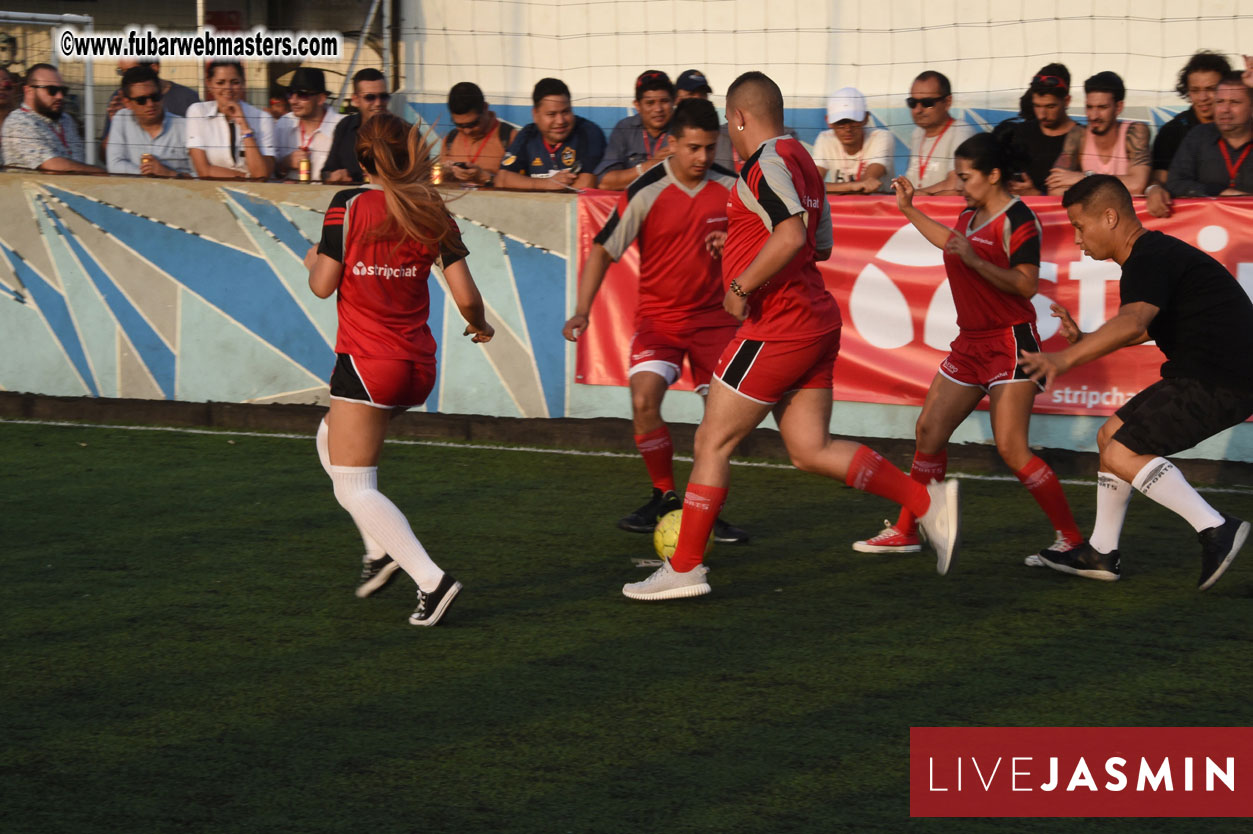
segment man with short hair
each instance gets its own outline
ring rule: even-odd
[[[193,174],[186,144],[184,119],[165,110],[161,81],[155,71],[145,66],[135,66],[127,70],[122,80],[123,101],[125,108],[115,114],[106,156],[107,170],[112,174],[127,174],[157,177],[187,177]]]
[[[673,109],[675,89],[666,73],[656,70],[646,70],[636,78],[634,104],[637,112],[619,121],[611,133],[606,151],[595,172],[598,177],[598,187],[609,190],[621,190],[644,172],[663,161],[670,153],[666,130]]]
[[[560,191],[595,187],[596,181],[595,170],[605,152],[605,137],[599,126],[572,113],[570,89],[558,78],[542,78],[533,88],[533,122],[518,131],[504,156],[496,182],[497,187],[536,191]]]
[[[712,93],[712,89],[704,73],[696,69],[688,69],[681,73],[675,83],[675,104],[687,98],[700,98],[708,101]],[[728,132],[727,124],[723,123],[719,129],[719,138],[715,156],[715,163],[730,171],[736,171],[738,167]]]
[[[1240,72],[1232,71],[1220,81],[1214,98],[1214,122],[1196,126],[1185,136],[1172,161],[1165,188],[1172,197],[1241,196],[1253,194],[1253,162],[1249,157],[1253,144],[1253,89],[1245,85]]]
[[[827,193],[841,194],[887,192],[893,176],[894,139],[888,130],[867,128],[869,116],[864,97],[857,88],[847,87],[836,92],[827,102],[827,121],[831,129],[820,133],[814,144],[813,156],[819,172],[824,177]]]
[[[1041,195],[1047,193],[1047,178],[1060,154],[1068,136],[1075,134],[1081,138],[1084,128],[1068,117],[1070,74],[1065,64],[1053,63],[1044,66],[1032,79],[1025,97],[1032,118],[1007,120],[1011,125],[1005,128],[1005,138],[1014,157],[1022,161],[1023,167],[1010,181],[1011,192],[1019,196]],[[998,132],[1007,123],[1003,122],[998,128]]]
[[[64,110],[64,103],[70,89],[65,86],[57,69],[50,64],[37,63],[27,71],[23,84],[23,102],[20,108],[7,117],[0,129],[0,140],[6,165],[49,172],[74,173],[107,173],[104,168],[86,164],[84,144],[74,121]]]
[[[906,177],[916,188],[916,193],[922,195],[953,195],[958,194],[954,150],[975,132],[972,126],[951,116],[952,94],[950,80],[943,74],[929,69],[919,74],[913,82],[906,102],[915,125],[910,141],[910,161]]]
[[[707,541],[728,493],[731,453],[767,415],[773,414],[793,465],[903,504],[916,513],[931,545],[937,549],[937,573],[946,574],[959,544],[959,486],[955,480],[923,486],[864,445],[830,437],[833,367],[838,354],[842,322],[838,303],[826,288],[816,262],[829,257],[833,243],[829,201],[811,155],[799,141],[783,135],[784,98],[775,81],[755,70],[740,75],[727,92],[726,115],[737,151],[746,160],[727,205],[728,231],[720,243],[725,309],[743,323],[718,360],[704,415],[696,434],[694,460],[684,498],[682,522],[675,551],[649,578],[623,586],[625,597],[649,601],[687,598],[709,593],[708,568],[702,564]]]
[[[629,382],[635,443],[644,461],[653,486],[652,499],[617,523],[622,530],[651,534],[660,517],[682,505],[675,491],[672,439],[660,411],[667,388],[679,379],[685,355],[690,363],[697,393],[706,395],[714,365],[739,324],[724,309],[720,264],[708,242],[712,232],[726,231],[726,203],[735,181],[734,174],[712,163],[720,124],[712,103],[693,97],[677,105],[669,124],[669,154],[629,186],[597,236],[585,262],[579,284],[576,309],[563,328],[565,338],[574,342],[586,331],[594,300],[611,262],[621,259],[633,241],[638,241],[640,263],[638,301],[630,353]],[[715,539],[724,542],[747,542],[747,534],[721,521],[715,524]]]
[[[1152,171],[1149,184],[1145,189],[1146,209],[1150,214],[1160,217],[1169,216],[1172,202],[1169,192],[1164,188],[1173,158],[1187,133],[1196,125],[1212,123],[1214,116],[1214,102],[1219,82],[1232,69],[1225,55],[1207,50],[1200,50],[1191,57],[1179,74],[1176,92],[1190,102],[1190,107],[1172,118],[1158,129],[1152,148]]]
[[[1083,133],[1072,133],[1067,136],[1063,149],[1046,180],[1049,195],[1059,196],[1085,176],[1099,173],[1117,176],[1134,196],[1142,194],[1148,183],[1151,170],[1148,126],[1139,122],[1123,121],[1119,118],[1124,108],[1125,84],[1115,72],[1102,71],[1085,80],[1085,107],[1088,123]]]
[[[309,160],[309,181],[320,180],[332,145],[334,130],[343,117],[327,107],[328,92],[323,71],[313,67],[299,67],[293,73],[287,95],[291,110],[277,121],[275,128],[276,159],[278,172],[289,180],[300,180],[300,161]]]
[[[470,186],[489,187],[493,185],[503,157],[516,131],[513,125],[498,118],[490,108],[480,88],[472,82],[461,82],[451,87],[448,102],[453,128],[442,142],[439,160],[445,182],[454,181]]]
[[[1176,238],[1144,228],[1136,216],[1131,196],[1118,177],[1098,174],[1080,181],[1062,196],[1079,248],[1094,260],[1112,259],[1122,267],[1119,313],[1090,334],[1081,333],[1063,307],[1053,305],[1070,346],[1059,352],[1021,353],[1020,365],[1035,379],[1049,383],[1069,370],[1123,347],[1152,339],[1165,356],[1160,379],[1127,402],[1101,428],[1096,439],[1100,453],[1095,527],[1089,540],[1071,549],[1041,551],[1041,561],[1060,572],[1112,582],[1121,576],[1119,537],[1133,488],[1182,517],[1196,530],[1201,547],[1200,591],[1209,588],[1227,569],[1249,535],[1250,524],[1217,511],[1197,493],[1167,458],[1253,416],[1253,304],[1238,282],[1214,258]]]
[[[342,118],[335,127],[330,150],[322,169],[322,180],[327,183],[364,183],[364,173],[358,162],[355,148],[358,132],[363,123],[379,113],[387,112],[391,94],[387,88],[386,77],[376,68],[364,68],[354,74],[352,81],[353,92],[349,100],[357,111]]]

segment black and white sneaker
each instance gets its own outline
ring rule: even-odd
[[[720,518],[716,518],[713,528],[713,538],[715,542],[730,544],[746,544],[749,540],[749,534],[745,531],[726,522]]]
[[[409,624],[417,626],[432,626],[438,623],[463,586],[449,574],[445,572],[437,588],[432,592],[425,592],[419,587],[417,591],[417,606],[414,612],[409,616]]]
[[[359,585],[355,591],[355,595],[359,598],[368,597],[386,585],[391,579],[399,568],[399,564],[386,554],[376,560],[363,559],[363,562]]]
[[[1224,573],[1236,556],[1248,537],[1250,530],[1250,523],[1222,513],[1224,520],[1222,525],[1198,532],[1198,539],[1202,547],[1202,566],[1198,590],[1204,591],[1213,585]]]
[[[1061,572],[1086,578],[1107,581],[1117,581],[1120,577],[1120,552],[1116,549],[1107,554],[1098,552],[1085,541],[1067,550],[1045,549],[1038,554],[1043,565]]]
[[[627,516],[619,520],[617,526],[621,529],[631,532],[646,533],[652,533],[659,519],[672,510],[681,509],[682,501],[673,490],[664,492],[654,486],[651,500]]]

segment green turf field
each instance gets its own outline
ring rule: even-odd
[[[642,462],[630,459],[423,446],[388,446],[379,480],[436,559],[466,584],[444,623],[430,630],[406,625],[414,598],[404,574],[373,599],[353,597],[361,544],[307,440],[0,423],[4,577],[0,590],[4,709],[0,724],[0,827],[6,832],[676,832],[883,831],[887,832],[1236,831],[1232,821],[911,820],[908,816],[908,732],[911,725],[1247,725],[1253,722],[1250,628],[1253,552],[1245,553],[1210,592],[1198,594],[1196,537],[1181,520],[1136,495],[1122,542],[1124,581],[1102,584],[1022,566],[1022,557],[1053,540],[1042,514],[1017,482],[965,482],[965,546],[948,578],[936,577],[931,556],[873,557],[849,550],[892,512],[885,501],[791,470],[736,467],[726,517],[755,534],[751,546],[714,549],[708,598],[648,604],[623,599],[619,586],[647,575],[629,560],[651,554],[649,539],[615,530],[614,521],[646,498]],[[1253,493],[1209,495],[1222,510],[1253,519]],[[1091,525],[1094,486],[1067,487],[1082,528]]]

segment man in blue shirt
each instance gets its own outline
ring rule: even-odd
[[[600,189],[623,190],[638,176],[670,155],[670,146],[667,140],[667,127],[673,111],[675,89],[667,75],[659,70],[647,70],[638,77],[635,84],[635,105],[637,113],[620,120],[612,131],[606,153],[596,171]]]
[[[110,174],[134,174],[158,177],[186,177],[192,174],[185,140],[184,119],[165,110],[159,76],[149,67],[137,66],[127,70],[123,77],[121,90],[125,109],[118,111],[111,126],[111,136],[107,148],[107,168]]]
[[[505,154],[494,185],[499,188],[555,191],[595,187],[596,182],[594,171],[604,155],[606,145],[603,131],[595,124],[572,113],[570,90],[560,79],[545,78],[537,82],[533,91],[533,121],[517,133]]]

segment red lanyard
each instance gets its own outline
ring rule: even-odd
[[[299,146],[301,150],[307,151],[312,142],[312,138],[320,129],[325,119],[325,112],[322,119],[319,123],[318,127],[314,128],[308,135],[308,140],[306,140],[306,134],[303,120],[298,120],[298,124],[300,139]]]
[[[65,129],[59,120],[50,126],[64,147],[67,151],[71,150],[65,135]],[[39,115],[22,105],[21,109],[33,115]],[[1244,159],[1241,156],[1241,161]]]
[[[938,144],[955,120],[950,117],[943,128],[937,136],[933,143],[931,148],[926,157],[920,164],[919,181],[918,186],[922,187],[925,177],[925,173],[931,158]]]
[[[646,130],[642,130],[646,159],[652,159],[660,149],[662,143],[666,140],[666,135],[664,131],[657,138],[656,147],[650,145],[650,138]]]
[[[494,118],[489,128],[485,128],[485,137],[469,160],[470,164],[475,164],[485,147],[497,130],[497,120]]]
[[[1241,167],[1251,150],[1253,150],[1253,141],[1247,142],[1233,166],[1226,141],[1221,136],[1218,141],[1223,158],[1230,178],[1229,187],[1236,188],[1236,178]]]

